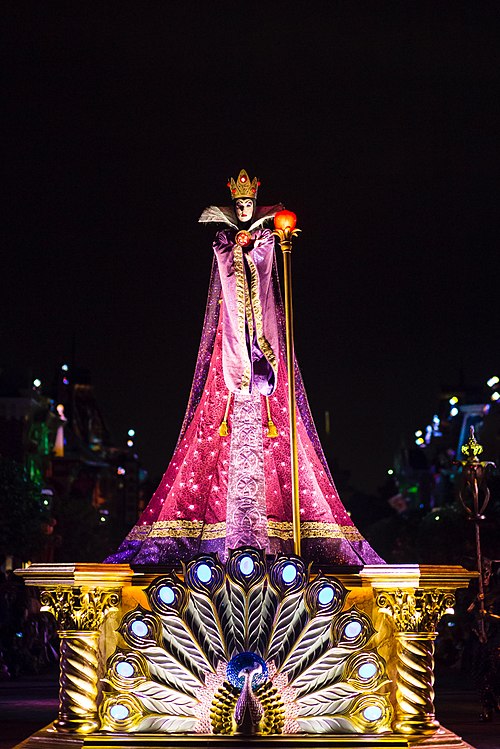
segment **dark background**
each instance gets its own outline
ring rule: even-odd
[[[440,385],[482,382],[500,371],[497,237],[499,97],[499,12],[497,3],[467,2],[190,3],[186,2],[14,2],[2,3],[3,195],[0,367],[26,368],[49,384],[56,366],[75,357],[76,363],[90,368],[98,397],[116,441],[124,443],[129,426],[137,430],[137,445],[145,465],[155,473],[165,469],[174,446],[189,392],[202,323],[211,259],[212,229],[196,224],[205,205],[228,203],[227,179],[243,167],[261,179],[260,203],[282,202],[297,213],[303,233],[293,247],[296,348],[315,418],[321,428],[325,409],[331,412],[333,450],[357,487],[372,489],[382,482],[400,440],[430,422]]]

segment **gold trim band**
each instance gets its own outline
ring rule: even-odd
[[[194,538],[199,537],[203,540],[212,540],[226,538],[226,522],[207,524],[202,521],[172,520],[170,521],[158,521],[150,525],[134,527],[128,536],[128,540],[143,540],[147,537],[160,538]],[[354,526],[344,526],[337,523],[308,521],[304,521],[301,525],[301,535],[302,539],[315,538],[345,539],[351,541],[360,541],[364,538]],[[293,522],[268,520],[268,531],[270,537],[276,537],[282,540],[293,540]]]

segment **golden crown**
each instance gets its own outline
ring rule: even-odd
[[[237,177],[236,182],[232,177],[227,184],[230,190],[232,199],[235,200],[239,198],[256,198],[258,189],[260,183],[256,177],[251,181],[245,169],[242,169]]]

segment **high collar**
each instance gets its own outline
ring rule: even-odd
[[[200,223],[224,223],[238,230],[238,222],[233,206],[227,206],[221,207],[219,206],[209,206],[204,210],[199,219]],[[283,207],[280,203],[273,206],[257,206],[252,220],[248,228],[248,232],[262,225],[268,220],[272,219],[278,211],[282,210]]]

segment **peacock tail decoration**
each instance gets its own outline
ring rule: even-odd
[[[102,731],[225,734],[351,734],[390,732],[392,713],[387,686],[386,664],[371,644],[375,631],[369,617],[355,606],[343,610],[348,591],[332,575],[310,575],[302,559],[295,556],[266,557],[264,551],[245,546],[232,552],[224,566],[215,555],[197,555],[184,566],[183,581],[172,572],[156,578],[146,590],[151,611],[139,606],[125,614],[118,629],[126,646],[118,648],[108,660],[100,713]]]

